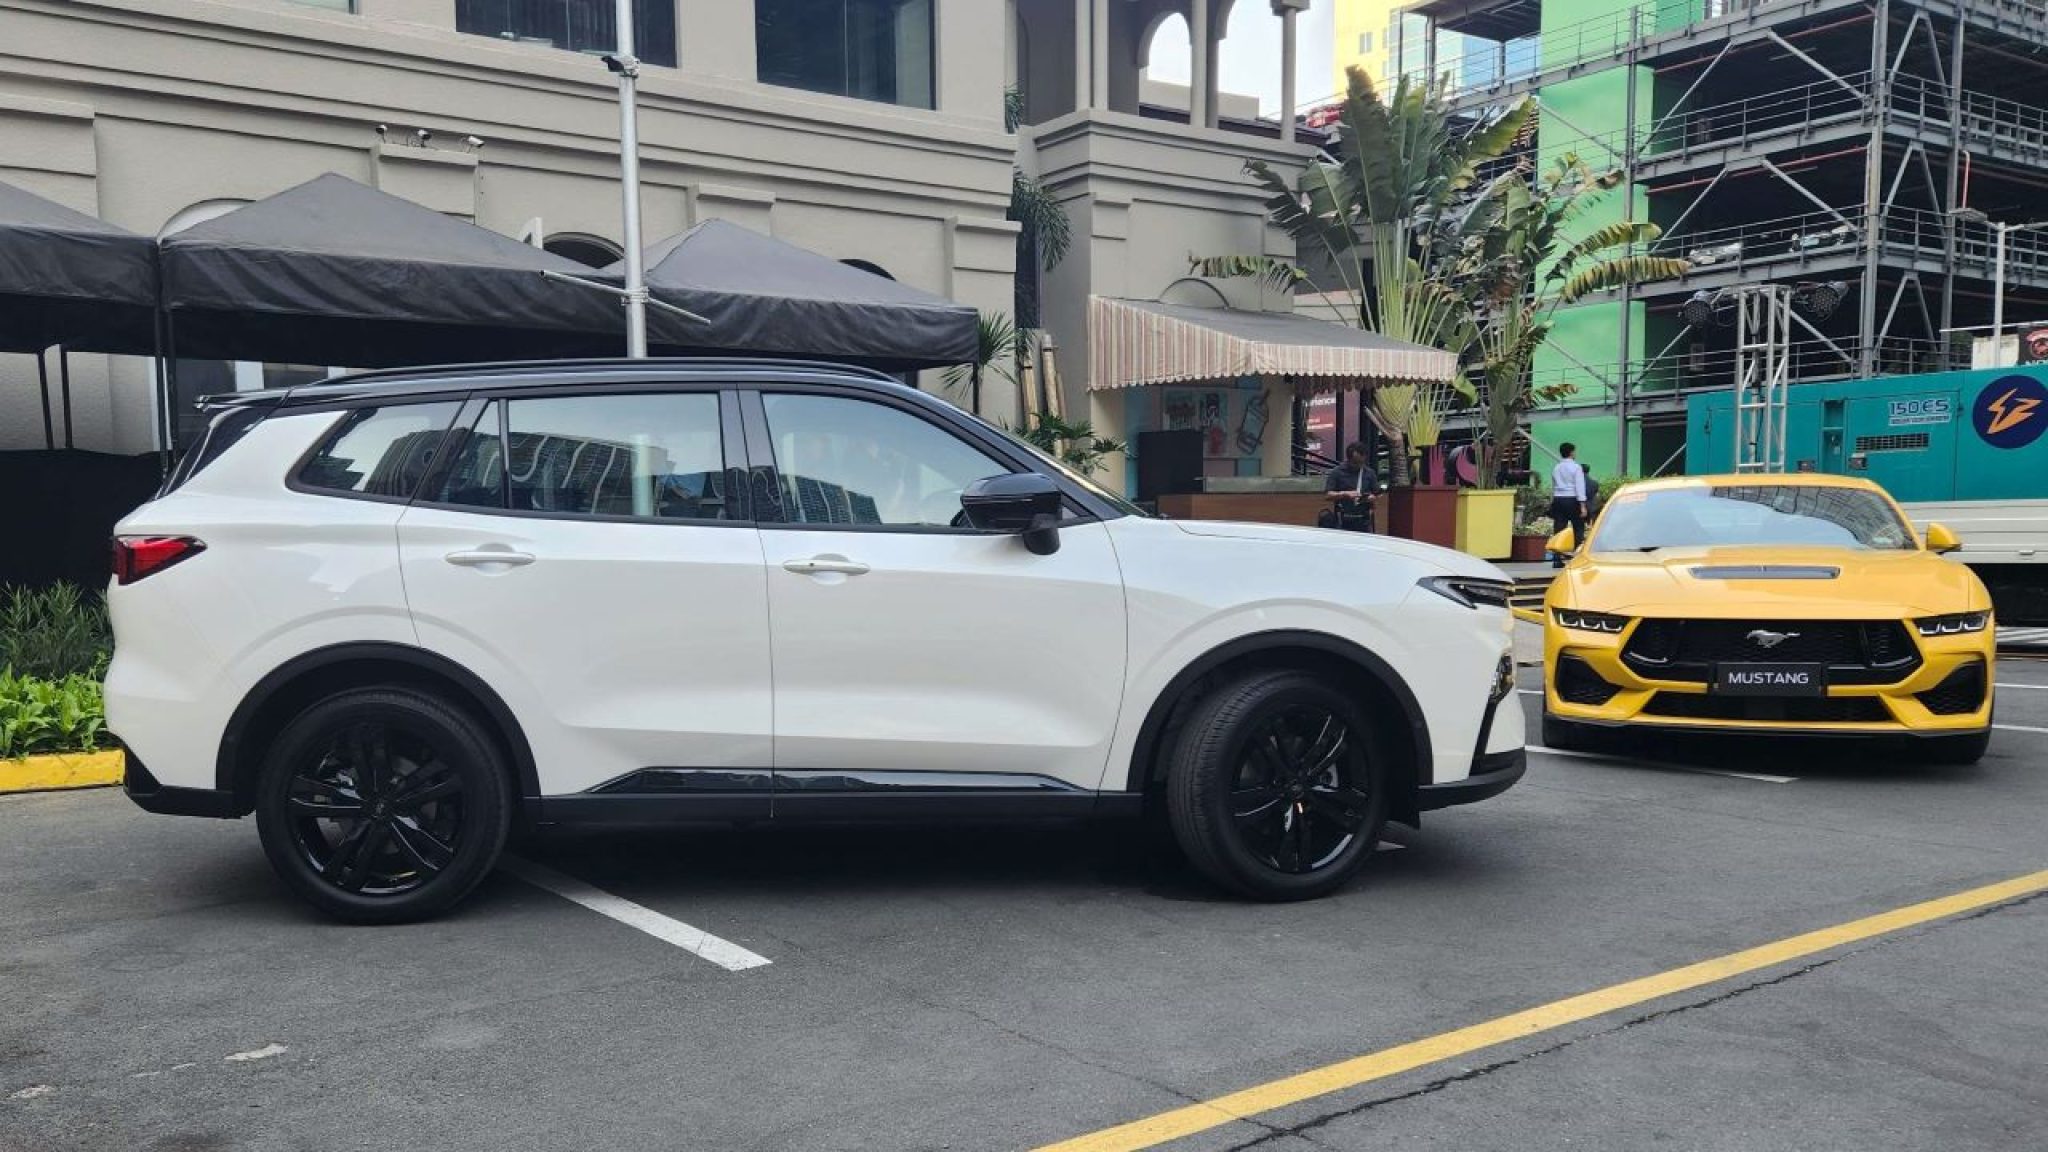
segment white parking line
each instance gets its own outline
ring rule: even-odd
[[[1778,784],[1796,783],[1798,778],[1793,777],[1735,771],[1647,761],[1636,761],[1627,757],[1569,750],[1555,749],[1539,745],[1526,745],[1526,751],[1561,757],[1613,762],[1639,763],[1649,767],[1668,768],[1692,773],[1707,774]]]
[[[2004,724],[1992,724],[1993,729],[2008,731],[2042,734],[2048,734],[2048,727],[2038,727]]]
[[[734,943],[540,865],[509,856],[504,858],[500,866],[511,874],[616,921],[639,930],[729,970],[738,971],[769,965],[772,961]]]
[[[2034,684],[2024,684],[2000,682],[1996,682],[1995,687],[2001,689],[2018,689],[2048,691],[2048,685]]]

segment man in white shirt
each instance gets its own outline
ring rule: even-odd
[[[1574,459],[1576,445],[1568,442],[1561,445],[1560,458],[1552,473],[1553,498],[1550,513],[1553,523],[1553,534],[1562,532],[1568,524],[1573,530],[1576,540],[1583,545],[1587,532],[1588,493],[1585,469]],[[1553,567],[1564,568],[1567,558],[1563,553],[1553,556]]]

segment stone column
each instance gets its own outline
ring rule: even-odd
[[[1272,0],[1272,10],[1282,19],[1281,84],[1281,139],[1283,143],[1293,143],[1296,139],[1296,126],[1297,16],[1300,5],[1294,0]]]
[[[1092,0],[1092,20],[1090,38],[1090,50],[1092,62],[1092,97],[1089,107],[1103,109],[1109,108],[1110,0]]]
[[[1211,110],[1209,97],[1211,56],[1210,13],[1209,0],[1190,0],[1189,26],[1191,57],[1189,125],[1195,127],[1209,127]]]
[[[1093,69],[1091,55],[1092,5],[1090,0],[1074,0],[1072,20],[1075,53],[1074,62],[1074,110],[1079,111],[1093,107],[1092,85]]]

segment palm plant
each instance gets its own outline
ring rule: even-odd
[[[1593,293],[1681,274],[1690,266],[1683,260],[1639,254],[1634,250],[1662,234],[1654,224],[1624,219],[1594,226],[1586,222],[1587,213],[1623,181],[1619,170],[1596,173],[1569,152],[1533,184],[1520,169],[1495,178],[1469,207],[1457,231],[1461,239],[1457,280],[1479,317],[1475,343],[1487,435],[1480,462],[1481,487],[1499,484],[1498,462],[1535,402],[1559,399],[1573,391],[1571,384],[1535,387],[1529,374],[1535,357],[1552,330],[1557,310]]]
[[[1470,197],[1481,166],[1504,155],[1527,132],[1535,109],[1527,100],[1460,126],[1450,113],[1447,85],[1413,84],[1403,76],[1384,100],[1363,69],[1348,68],[1348,90],[1341,116],[1345,127],[1335,156],[1316,159],[1292,182],[1261,161],[1247,162],[1246,170],[1266,191],[1267,216],[1303,247],[1324,257],[1358,307],[1355,323],[1390,337],[1450,351],[1462,360],[1478,338],[1478,330],[1451,274],[1459,255],[1453,210]],[[1461,377],[1448,388],[1405,385],[1380,386],[1369,411],[1394,448],[1394,484],[1407,484],[1409,448],[1434,444],[1434,433],[1452,402],[1473,400],[1475,389]],[[1195,274],[1221,277],[1254,275],[1284,289],[1315,285],[1299,266],[1265,257],[1226,256],[1192,260]]]
[[[979,314],[977,326],[977,351],[971,364],[956,365],[945,370],[942,380],[948,400],[979,414],[982,382],[991,371],[1014,389],[1017,384],[1017,366],[1020,347],[1020,334],[1012,321],[1003,313],[984,313]],[[964,404],[957,391],[964,382],[969,388]]]

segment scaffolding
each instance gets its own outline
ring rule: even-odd
[[[1622,464],[1626,469],[1629,418],[1681,409],[1688,394],[1740,387],[1759,363],[1734,326],[1690,327],[1677,318],[1687,298],[1763,284],[1843,283],[1849,296],[1839,312],[1819,322],[1788,311],[1770,370],[1786,383],[1971,367],[1968,333],[1984,330],[1991,313],[1995,224],[2037,220],[2048,200],[2048,0],[1647,0],[1574,22],[1544,19],[1543,0],[1430,0],[1407,10],[1422,33],[1392,46],[1404,74],[1445,83],[1463,111],[1534,99],[1540,124],[1531,148],[1549,158],[1570,151],[1588,164],[1621,171],[1620,197],[1664,230],[1648,251],[1690,261],[1687,275],[1613,293],[1623,306],[1615,351],[1568,347],[1544,372],[1582,384],[1566,414],[1617,413]],[[2005,278],[2009,312],[2048,315],[2048,234],[2012,232]],[[1605,73],[1615,77],[1600,103],[1572,97],[1574,82]],[[1457,33],[1469,50],[1447,58],[1444,33]]]

